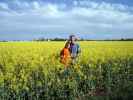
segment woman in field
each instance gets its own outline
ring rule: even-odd
[[[81,51],[80,47],[78,43],[76,43],[76,36],[75,35],[71,35],[69,39],[66,43],[64,48],[63,49],[60,54],[61,59],[61,63],[62,63],[66,66],[64,67],[68,67],[69,64],[73,65],[74,64],[77,62],[77,59]]]
[[[70,46],[70,41],[67,41],[64,48],[61,50],[60,55],[60,61],[63,65],[64,63],[65,68],[68,68],[69,65],[71,60],[70,51],[69,52]]]

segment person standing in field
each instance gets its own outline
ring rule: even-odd
[[[67,41],[64,48],[61,50],[60,55],[60,61],[63,65],[64,63],[65,68],[69,68],[68,67],[70,63],[71,58],[69,48],[70,50],[70,41]]]
[[[71,57],[71,60],[72,64],[75,64],[79,55],[81,52],[80,46],[76,41],[77,39],[75,35],[70,35],[69,39],[70,43],[70,48],[69,49]]]
[[[65,68],[67,68],[71,65],[70,64],[72,65],[75,64],[80,53],[81,52],[80,45],[77,43],[76,42],[77,39],[75,35],[71,35],[69,38],[69,39],[66,43],[64,48],[61,50],[60,55],[60,61],[63,65],[64,63]]]

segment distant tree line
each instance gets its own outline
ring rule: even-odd
[[[41,38],[37,39],[33,39],[33,41],[66,41],[68,39],[62,38]]]
[[[81,38],[77,40],[82,41],[133,41],[133,38],[128,38],[114,39],[87,39]],[[32,41],[66,41],[68,39],[62,38],[54,38],[52,39],[48,38],[50,39],[41,38],[39,39],[35,39]]]
[[[78,39],[79,41],[133,41],[133,38],[121,38],[121,39],[84,39],[84,38],[80,38],[80,39]],[[33,40],[29,40],[29,41],[66,41],[67,39],[64,38],[39,38],[39,39],[33,39]],[[9,42],[7,40],[0,40],[0,42]],[[22,40],[12,40],[12,41],[22,41]],[[23,41],[24,41],[24,40]]]

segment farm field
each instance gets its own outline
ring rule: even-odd
[[[81,53],[76,64],[74,65],[70,65],[69,69],[65,70],[63,65],[59,62],[60,58],[59,55],[61,50],[64,46],[65,42],[56,42],[51,41],[47,42],[0,42],[0,100],[45,100],[43,99],[50,100],[88,100],[86,99],[93,100],[104,100],[102,99],[109,100],[131,100],[133,96],[133,41],[87,41],[79,42],[81,49]]]

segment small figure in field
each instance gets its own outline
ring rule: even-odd
[[[70,75],[70,66],[76,64],[77,60],[78,57],[80,52],[81,52],[80,47],[78,43],[76,43],[76,39],[78,39],[74,36],[76,35],[71,35],[69,39],[66,43],[64,48],[61,50],[60,55],[60,61],[63,65],[64,63],[65,69],[63,73],[66,78]]]
[[[65,65],[65,68],[67,68],[71,65],[70,64],[72,65],[76,63],[77,62],[77,58],[78,58],[80,52],[81,52],[79,44],[77,43],[76,42],[77,39],[75,35],[71,35],[69,39],[66,43],[64,48],[61,50],[60,55],[60,62]]]
[[[72,64],[75,64],[79,55],[81,52],[80,45],[77,43],[76,42],[77,39],[75,35],[71,35],[69,39],[70,43],[70,48],[69,49],[71,57],[72,62],[71,60]]]
[[[69,48],[70,50],[70,41],[67,41],[64,48],[61,50],[60,55],[60,62],[65,65],[65,68],[69,68],[68,67],[70,63],[71,58]]]

